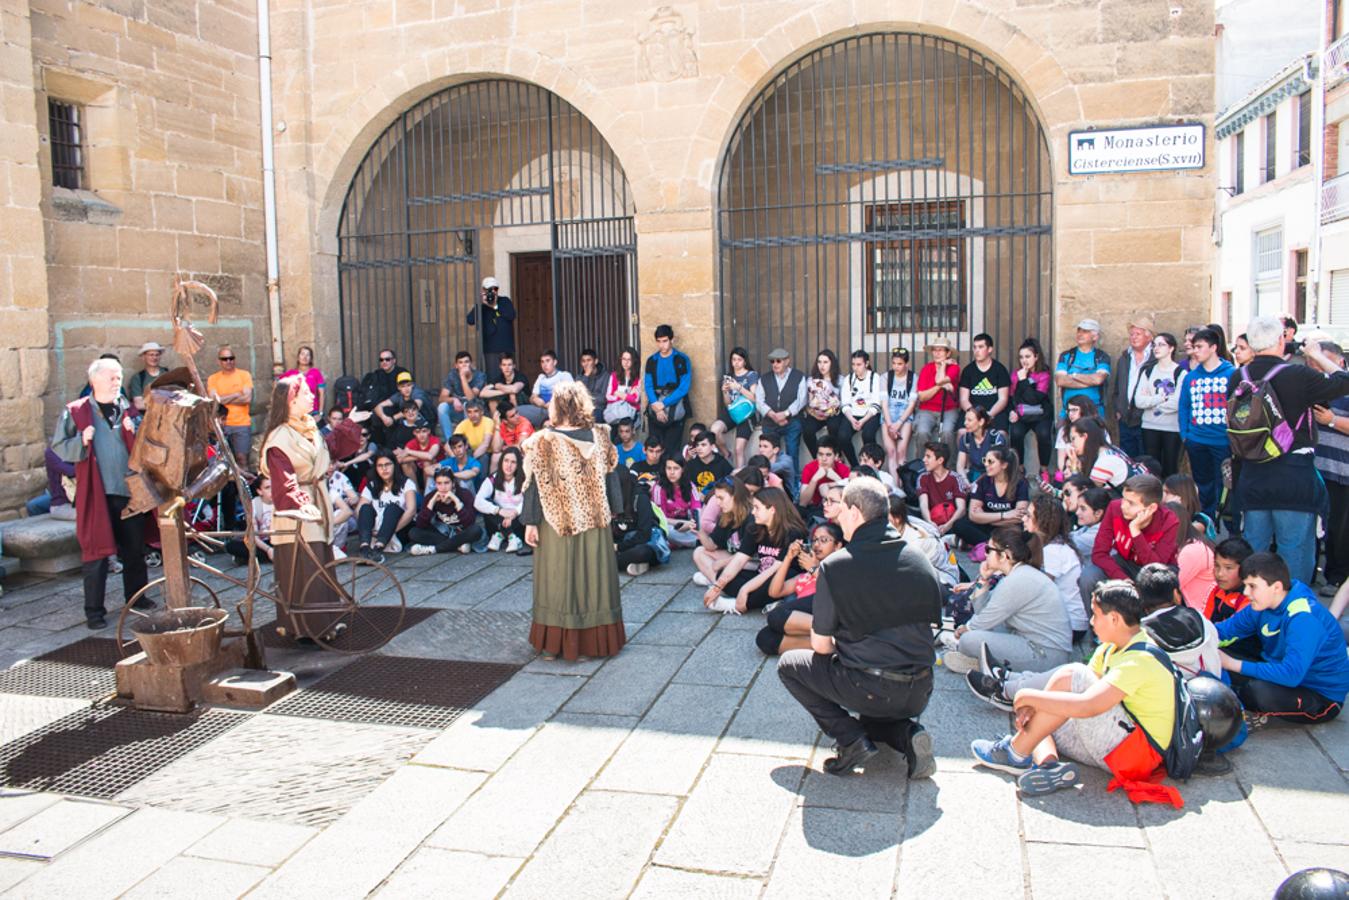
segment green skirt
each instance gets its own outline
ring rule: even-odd
[[[607,528],[597,528],[569,537],[561,537],[545,522],[539,525],[539,543],[534,557],[533,586],[533,624],[530,635],[531,643],[542,652],[561,655],[569,660],[578,656],[608,656],[616,654],[625,642],[616,557],[611,534]]]

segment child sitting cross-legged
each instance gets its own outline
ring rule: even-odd
[[[978,764],[1016,775],[1019,789],[1025,794],[1043,794],[1075,784],[1080,776],[1073,760],[1110,771],[1133,800],[1160,800],[1180,806],[1179,794],[1173,788],[1155,783],[1164,761],[1151,743],[1164,750],[1170,744],[1175,720],[1175,688],[1172,673],[1143,646],[1150,640],[1142,627],[1143,603],[1134,585],[1121,579],[1099,583],[1092,597],[1092,628],[1101,642],[1088,664],[1067,664],[1051,672],[1042,688],[1023,687],[1012,697],[1017,731],[997,740],[975,740],[970,747]]]

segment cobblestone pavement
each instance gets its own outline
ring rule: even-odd
[[[1133,806],[1092,772],[1081,789],[1020,801],[1008,778],[973,770],[968,741],[1005,732],[1009,717],[971,697],[960,678],[941,669],[925,723],[934,735],[940,766],[934,779],[907,784],[900,762],[887,748],[864,776],[841,779],[820,772],[828,747],[752,643],[760,617],[720,617],[703,612],[687,554],[639,578],[622,577],[629,647],[610,661],[548,662],[534,658],[524,640],[531,594],[531,561],[508,555],[397,558],[410,606],[442,610],[398,637],[382,652],[403,657],[482,660],[524,665],[512,678],[444,730],[258,714],[159,768],[107,801],[9,789],[0,800],[0,891],[20,897],[475,897],[883,897],[1076,898],[1268,898],[1287,873],[1314,864],[1349,870],[1349,720],[1308,729],[1270,727],[1233,755],[1232,775],[1197,779],[1184,787],[1185,811]],[[70,578],[8,582],[0,608],[0,666],[12,664],[84,638],[79,582]],[[90,706],[88,700],[0,693],[0,742],[11,743]],[[271,662],[296,670],[305,686],[350,661],[333,653],[291,653]]]

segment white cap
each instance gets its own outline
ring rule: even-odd
[[[495,277],[489,276],[482,279],[482,289],[499,288],[499,283]]]

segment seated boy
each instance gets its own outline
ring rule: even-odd
[[[1105,489],[1088,486],[1079,495],[1073,503],[1069,505],[1069,490],[1065,488],[1064,497],[1065,510],[1069,512],[1073,525],[1069,537],[1082,565],[1082,572],[1079,578],[1079,589],[1082,597],[1090,597],[1095,585],[1106,579],[1106,574],[1091,560],[1094,545],[1107,509],[1113,498]]]
[[[491,471],[497,472],[501,454],[507,447],[518,446],[535,431],[532,424],[522,415],[508,396],[503,396],[497,404],[499,422],[492,446]]]
[[[443,450],[441,443],[432,436],[430,423],[423,419],[417,422],[413,431],[413,438],[403,446],[394,448],[395,456],[401,465],[404,475],[418,485],[419,489],[431,479],[440,460]]]
[[[925,445],[922,457],[925,470],[917,480],[920,510],[923,518],[936,528],[939,535],[943,536],[950,532],[957,520],[964,515],[966,507],[965,490],[958,476],[947,468],[950,455],[949,446],[943,441],[933,441]]]
[[[705,499],[710,496],[715,483],[731,475],[733,470],[731,464],[717,452],[715,436],[711,431],[704,429],[693,441],[695,456],[687,465],[686,470],[694,486]]]
[[[904,496],[902,489],[898,488],[893,477],[889,473],[886,467],[886,452],[879,444],[869,443],[863,445],[858,453],[859,459],[859,467],[866,466],[874,470],[877,478],[883,483],[889,493]]]
[[[439,465],[439,469],[448,469],[459,484],[475,494],[482,475],[482,463],[475,457],[468,454],[468,439],[462,434],[454,433],[447,443],[449,452]]]
[[[484,472],[490,462],[491,450],[497,432],[496,423],[485,415],[485,404],[480,400],[475,398],[469,400],[464,404],[465,418],[456,425],[453,434],[462,436],[466,439],[469,455],[477,459]]]
[[[462,553],[470,553],[471,545],[483,537],[482,526],[475,522],[474,496],[456,481],[449,469],[442,468],[435,473],[435,491],[427,497],[410,530],[410,555],[425,555],[451,552],[458,550]]]
[[[1141,624],[1151,640],[1168,653],[1172,662],[1186,680],[1202,672],[1222,679],[1218,634],[1214,624],[1185,604],[1180,589],[1179,574],[1171,567],[1157,562],[1143,567],[1135,581],[1143,605],[1144,617]]]
[[[1244,584],[1240,570],[1242,562],[1255,552],[1247,541],[1240,537],[1230,537],[1217,544],[1214,550],[1214,576],[1215,586],[1211,590],[1204,608],[1200,611],[1206,619],[1216,624],[1229,618],[1249,604],[1249,600],[1244,593]],[[1220,641],[1220,646],[1228,655],[1243,659],[1260,660],[1262,648],[1259,637],[1254,635],[1250,637]]]
[[[787,457],[782,450],[782,435],[761,433],[758,439],[758,454],[768,459],[770,471],[777,474],[789,496],[795,501],[799,493],[799,484],[796,479],[795,462]]]
[[[1180,797],[1173,787],[1144,784],[1164,763],[1148,741],[1149,736],[1163,751],[1170,743],[1175,721],[1175,691],[1172,673],[1141,646],[1149,641],[1141,625],[1143,605],[1135,586],[1124,580],[1101,582],[1092,598],[1092,628],[1102,642],[1087,665],[1071,663],[1052,671],[1043,689],[1023,688],[1014,695],[1016,732],[997,740],[975,740],[970,747],[978,764],[1016,775],[1019,789],[1025,794],[1043,794],[1075,784],[1080,779],[1076,766],[1062,757],[1110,771],[1123,781],[1131,798],[1154,799],[1162,796],[1178,805]]]
[[[1252,728],[1265,724],[1272,715],[1286,721],[1312,724],[1335,719],[1349,693],[1349,660],[1341,627],[1306,585],[1291,578],[1287,563],[1276,553],[1253,553],[1241,563],[1240,570],[1249,604],[1216,625],[1220,639],[1259,636],[1262,648],[1259,661],[1239,659],[1220,651],[1222,667],[1229,672],[1233,687],[1249,714],[1247,722]]]
[[[1091,561],[1110,578],[1119,579],[1132,577],[1145,565],[1155,562],[1175,564],[1178,552],[1176,535],[1179,525],[1177,515],[1162,504],[1162,482],[1153,475],[1137,475],[1124,482],[1121,499],[1112,501],[1107,509],[1093,546]]]
[[[660,435],[650,435],[642,446],[644,458],[632,464],[629,469],[638,480],[653,484],[664,474],[664,444]]]
[[[618,464],[631,470],[633,466],[645,458],[644,446],[636,440],[633,420],[629,418],[623,418],[616,423],[616,441],[615,446],[618,457]]]

